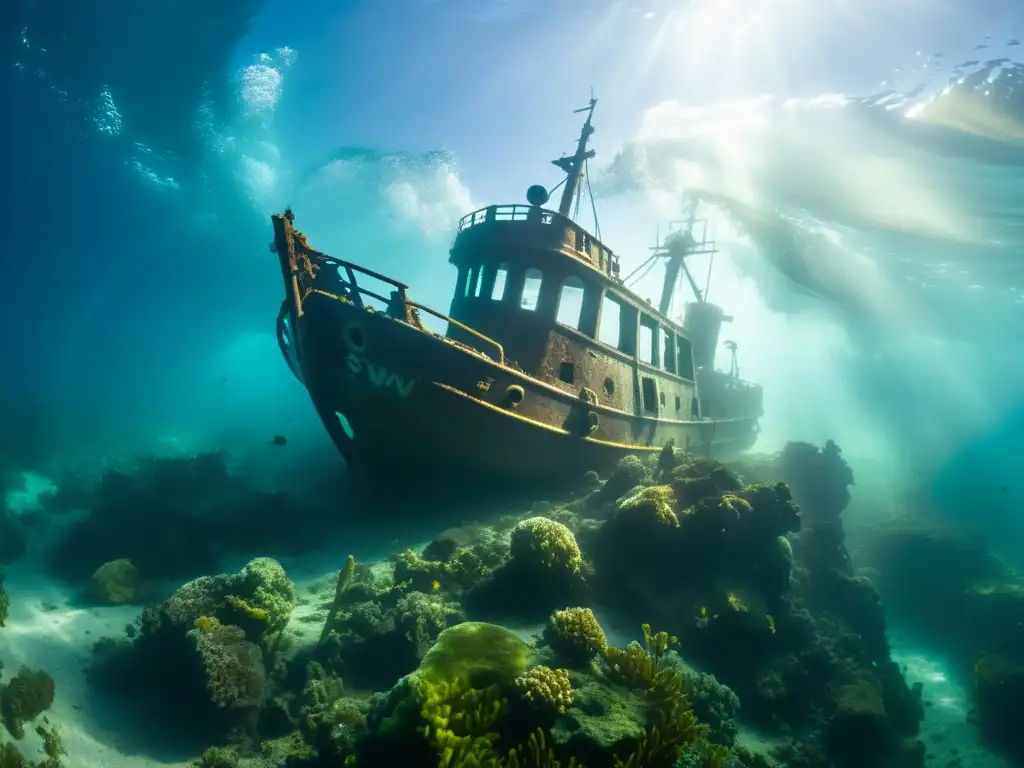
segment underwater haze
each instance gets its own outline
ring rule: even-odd
[[[200,444],[285,431],[314,440],[320,429],[281,363],[271,336],[274,307],[282,293],[269,244],[269,214],[291,204],[312,241],[328,253],[361,261],[410,283],[416,298],[445,311],[455,277],[445,255],[459,216],[486,201],[518,201],[529,183],[554,183],[548,155],[569,149],[575,127],[568,111],[584,101],[591,84],[599,97],[595,184],[603,237],[628,263],[640,261],[658,226],[677,215],[679,190],[698,191],[724,219],[715,232],[730,268],[714,280],[713,294],[737,319],[728,331],[739,344],[742,374],[766,386],[763,449],[791,439],[837,439],[849,452],[927,471],[998,429],[1015,407],[1019,374],[1012,361],[1014,318],[1022,299],[1015,256],[1022,232],[1016,182],[1020,158],[1020,77],[1012,6],[922,8],[920,3],[809,10],[795,1],[770,10],[727,2],[721,8],[589,3],[543,13],[525,4],[410,3],[389,25],[367,4],[289,9],[282,25],[274,4],[239,3],[213,14],[174,4],[148,16],[112,5],[99,16],[69,4],[58,18],[30,3],[15,4],[5,25],[5,86],[19,109],[4,122],[9,209],[18,222],[9,254],[47,253],[46,290],[27,308],[19,281],[8,282],[16,373],[5,382],[11,405],[40,451],[89,450],[98,440],[149,441],[160,438]],[[585,29],[570,46],[553,29]]]
[[[238,471],[270,512],[246,534],[254,555],[298,557],[315,534],[285,553],[267,550],[289,514],[273,494],[325,488],[332,525],[345,524],[344,465],[278,348],[274,324],[284,293],[269,216],[291,207],[311,246],[408,283],[412,299],[446,313],[457,281],[448,255],[461,216],[487,204],[524,202],[530,184],[553,188],[562,177],[549,161],[573,150],[590,88],[598,99],[589,176],[601,241],[616,251],[629,274],[679,215],[683,193],[701,198],[721,253],[694,268],[732,320],[722,336],[737,342],[741,376],[764,386],[764,415],[755,454],[785,456],[788,443],[837,444],[854,475],[850,550],[878,542],[875,527],[904,512],[962,534],[1003,569],[1024,564],[1024,361],[1024,82],[1024,7],[1009,0],[574,0],[477,0],[129,2],[7,0],[0,12],[0,81],[8,107],[0,124],[0,175],[6,220],[1,310],[8,360],[0,387],[0,465],[11,519],[39,513],[65,477],[98,476],[145,456],[185,461],[223,451],[228,465],[211,471],[225,496],[239,492],[226,475]],[[359,523],[363,543],[327,558],[335,574],[353,550],[363,563],[441,533],[428,508],[414,527]],[[152,559],[154,592],[123,602],[102,621],[116,634],[160,588],[228,568],[214,556],[244,553],[211,545],[210,554],[180,565]],[[929,644],[927,622],[892,644],[926,684],[951,685],[958,672],[929,667],[958,642]],[[66,582],[88,584],[96,566],[130,557],[129,546],[100,533],[84,538],[100,554],[55,566]],[[948,743],[974,737],[966,698],[970,681],[935,697]],[[121,727],[112,716],[68,747],[97,750],[69,765],[115,765],[105,751]],[[46,578],[22,563],[10,578],[12,642],[37,626],[17,614],[17,583],[49,596]],[[134,743],[117,749],[165,765],[187,764],[173,748],[158,754]],[[408,570],[430,600],[449,583]],[[646,298],[660,295],[661,275],[651,272],[635,290]],[[845,767],[827,738],[830,757],[784,765]],[[782,464],[750,477],[791,482]],[[124,542],[147,529],[124,512]],[[651,468],[606,503],[659,476]],[[913,607],[907,592],[881,590],[887,601]],[[49,536],[21,521],[40,552]],[[881,556],[842,567],[884,570]],[[138,516],[160,514],[161,505],[138,502]],[[967,766],[1001,765],[980,751]],[[164,537],[199,535],[174,523]],[[778,607],[765,598],[773,636]],[[186,482],[164,477],[166,494]],[[593,229],[588,202],[578,220]],[[390,765],[386,751],[366,765]],[[387,690],[374,678],[360,687]]]

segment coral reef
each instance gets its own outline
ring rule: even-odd
[[[135,599],[138,592],[140,579],[139,574],[130,560],[122,558],[102,564],[92,575],[92,590],[95,597],[105,604],[118,605],[131,602]]]
[[[162,604],[145,609],[136,639],[101,643],[93,678],[194,717],[183,725],[209,747],[198,765],[233,765],[253,757],[273,766],[455,766],[666,768],[673,766],[765,766],[768,760],[736,745],[741,720],[786,743],[773,757],[807,768],[921,768],[924,757],[916,735],[923,712],[920,689],[910,689],[890,656],[882,603],[873,583],[854,570],[841,522],[853,477],[837,447],[792,444],[781,453],[732,468],[669,448],[650,461],[629,456],[604,480],[591,477],[575,497],[535,505],[489,523],[447,530],[420,551],[405,549],[381,563],[359,564],[349,555],[330,584],[316,590],[316,611],[302,620],[320,625],[318,634],[294,647],[285,629],[297,598],[283,570],[273,560],[257,559],[236,575],[204,576],[189,582]],[[1001,646],[979,675],[979,692],[1015,658]],[[642,641],[610,643],[605,627],[643,627]],[[161,670],[174,670],[174,681],[153,678]]]
[[[97,644],[90,678],[105,689],[146,699],[181,720],[183,725],[195,731],[197,741],[254,740],[259,717],[269,697],[268,670],[274,668],[282,634],[296,601],[295,589],[280,564],[269,558],[256,558],[236,574],[200,577],[184,585],[162,604],[145,608],[136,637],[130,641],[102,641]]]
[[[467,766],[594,766],[598,768],[671,768],[686,749],[706,744],[706,728],[697,721],[690,708],[681,673],[660,663],[669,640],[665,633],[646,633],[645,674],[628,682],[610,665],[584,673],[571,673],[539,665],[526,670],[528,646],[508,631],[490,624],[470,623],[450,628],[437,639],[438,658],[429,653],[421,666],[378,703],[370,718],[374,725],[352,754],[352,765],[385,764]],[[699,766],[724,766],[726,751],[709,745]],[[585,698],[577,702],[574,689],[585,691]],[[598,708],[600,701],[620,706]]]
[[[339,575],[332,600],[327,607],[327,616],[315,654],[316,660],[351,686],[362,689],[378,690],[389,687],[395,680],[415,669],[442,631],[465,618],[458,604],[447,600],[443,591],[428,584],[425,592],[412,589],[413,580],[406,578],[396,584],[393,580],[355,579],[355,560],[349,557],[349,562]],[[405,557],[396,564],[396,572],[406,576],[411,559]]]
[[[576,607],[557,611],[550,616],[543,633],[543,640],[552,649],[559,660],[572,667],[587,666],[596,655],[604,654],[607,649],[607,639],[591,608]]]
[[[322,543],[324,534],[340,525],[333,507],[297,501],[281,493],[255,491],[244,478],[229,474],[222,453],[202,453],[190,458],[150,458],[126,468],[107,471],[95,484],[76,476],[55,479],[60,489],[45,505],[51,513],[74,507],[89,509],[88,516],[71,524],[62,543],[51,552],[50,567],[57,576],[77,583],[86,582],[92,573],[105,563],[123,558],[130,560],[146,580],[177,580],[215,571],[222,555],[233,553],[249,556],[256,552],[281,556],[311,549]]]
[[[463,600],[466,609],[479,615],[497,619],[510,615],[523,619],[543,620],[556,606],[582,602],[587,588],[582,555],[574,534],[565,524],[551,518],[532,516],[517,523],[509,533],[508,558],[467,590]]]
[[[0,713],[4,724],[10,734],[18,740],[24,737],[24,727],[26,723],[35,719],[52,705],[55,693],[54,680],[45,671],[34,671],[23,667],[0,691]]]

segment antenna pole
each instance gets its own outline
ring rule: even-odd
[[[597,100],[592,94],[588,107],[576,110],[573,114],[587,112],[587,117],[581,131],[575,154],[571,156],[552,161],[554,165],[566,172],[567,176],[560,202],[558,211],[560,215],[567,217],[579,192],[581,178],[585,161],[595,156],[596,152],[587,149],[587,144],[595,129],[592,125],[592,119]]]

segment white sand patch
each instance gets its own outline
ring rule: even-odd
[[[4,502],[9,512],[15,515],[40,509],[39,496],[55,492],[58,488],[47,478],[34,472],[22,472],[20,478],[21,482],[7,492]]]
[[[48,672],[57,684],[54,707],[44,715],[59,728],[68,752],[67,764],[76,768],[186,768],[198,751],[160,728],[154,717],[134,711],[131,702],[107,700],[88,685],[86,674],[95,641],[105,637],[125,638],[125,627],[133,623],[142,610],[139,606],[75,608],[75,588],[54,581],[27,559],[5,573],[4,586],[10,597],[10,613],[5,628],[0,629],[0,656],[4,680],[9,679],[23,666]],[[322,628],[323,604],[333,597],[335,579],[348,554],[326,551],[282,560],[296,587],[299,600],[287,630],[300,646],[318,641]],[[28,758],[39,759],[41,739],[28,726],[26,738],[16,743]],[[236,572],[250,557],[224,568],[222,572]],[[0,726],[0,741],[8,736]]]
[[[85,669],[91,659],[93,643],[103,637],[123,637],[125,626],[134,621],[140,609],[129,607],[75,608],[71,606],[72,591],[31,570],[21,568],[7,571],[4,586],[10,597],[10,613],[6,627],[0,630],[0,660],[4,665],[4,677],[9,680],[22,666],[47,671],[56,683],[56,695],[53,708],[44,715],[58,726],[68,752],[67,764],[76,768],[182,768],[188,764],[188,756],[172,756],[173,744],[157,735],[151,740],[163,747],[152,747],[141,738],[138,724],[119,708],[105,702],[90,689],[85,678]],[[18,745],[29,759],[39,759],[40,739],[32,731]]]
[[[924,700],[926,704],[925,717],[921,727],[921,737],[926,746],[927,754],[933,758],[927,762],[935,768],[1012,768],[1007,761],[993,754],[979,743],[977,728],[969,723],[967,719],[971,704],[970,696],[959,681],[953,679],[946,663],[942,658],[925,650],[922,646],[892,633],[892,657],[905,671],[905,676],[909,684],[922,683]]]

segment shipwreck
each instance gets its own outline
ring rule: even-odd
[[[565,173],[558,209],[546,208],[551,193],[539,184],[527,190],[527,204],[490,205],[463,216],[449,254],[458,276],[447,314],[414,301],[406,284],[360,265],[316,250],[296,228],[292,209],[272,217],[276,251],[286,292],[277,319],[277,336],[283,353],[360,488],[422,495],[432,487],[453,489],[468,482],[522,487],[576,482],[589,470],[604,472],[626,455],[658,452],[670,441],[678,448],[727,460],[755,443],[763,410],[763,388],[739,377],[735,343],[724,342],[732,357],[729,371],[714,368],[722,326],[731,319],[698,285],[687,259],[716,251],[705,226],[698,238],[697,200],[690,200],[686,216],[642,264],[664,263],[662,294],[657,307],[627,287],[618,256],[571,216],[585,190],[596,99],[591,98],[575,152],[552,162]],[[678,322],[670,317],[673,300],[685,277],[692,294]]]

